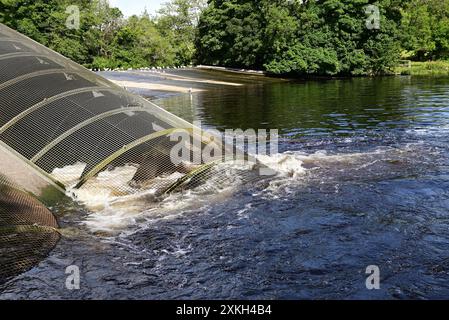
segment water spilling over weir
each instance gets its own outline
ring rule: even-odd
[[[26,157],[4,142],[0,148],[0,220],[3,227],[0,248],[1,279],[12,279],[0,285],[0,299],[301,299],[444,298],[448,296],[449,194],[449,78],[393,77],[347,79],[320,81],[277,81],[239,77],[188,68],[179,70],[106,72],[99,74],[151,100],[168,111],[190,122],[201,121],[204,127],[223,131],[229,128],[280,128],[279,154],[261,157],[264,164],[278,172],[275,178],[241,186],[240,165],[220,164],[205,171],[211,177],[196,188],[180,185],[182,191],[159,196],[161,192],[184,181],[187,164],[154,179],[135,179],[140,164],[131,162],[116,167],[109,165],[76,188],[88,165],[83,159],[64,162],[49,173],[30,161],[40,150]],[[366,266],[374,264],[380,266],[382,277],[381,290],[366,290]],[[80,267],[81,290],[67,291],[65,269],[72,264]],[[157,88],[160,83],[169,86],[200,89],[194,94],[172,94]],[[232,181],[226,179],[221,187],[214,173],[231,170]],[[203,79],[228,80],[241,86],[204,83]],[[18,48],[21,37],[3,28],[2,39],[16,37]],[[31,129],[22,143],[34,135]],[[187,78],[201,81],[193,85]],[[74,197],[59,199],[65,193]],[[74,114],[67,117],[78,123]],[[54,224],[53,212],[60,227]],[[43,126],[52,126],[43,120]]]
[[[27,225],[37,225],[33,230],[38,235],[49,232],[47,227],[57,228],[55,221],[44,225],[39,219],[44,206],[40,204],[21,206],[21,202],[34,203],[32,195],[47,205],[71,189],[98,187],[97,176],[106,171],[113,171],[119,168],[127,168],[127,174],[116,175],[114,180],[107,183],[110,192],[117,194],[132,194],[151,187],[159,195],[197,186],[207,179],[222,183],[225,178],[214,166],[214,161],[201,161],[197,163],[173,163],[170,158],[170,151],[181,142],[171,139],[171,135],[179,129],[191,136],[183,142],[192,159],[195,152],[201,153],[204,148],[212,144],[221,151],[225,146],[209,135],[203,135],[200,130],[199,144],[192,143],[194,132],[199,131],[190,124],[141,97],[136,96],[24,36],[0,24],[0,173],[1,193],[0,248],[10,246],[10,236],[30,231],[25,228],[10,228],[10,221],[17,216],[28,216]],[[9,254],[2,251],[2,260],[0,266],[0,278],[11,276],[10,272],[3,272],[10,261]],[[33,244],[27,244],[29,248],[39,247],[39,241],[33,240]],[[13,208],[7,204],[12,201],[17,202]],[[35,259],[26,266],[28,267],[35,263]],[[30,248],[26,254],[32,255]]]

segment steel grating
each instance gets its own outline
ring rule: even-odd
[[[26,115],[22,118],[18,120],[16,124],[10,127],[0,134],[0,138],[6,143],[27,158],[31,159],[53,141],[68,131],[88,120],[114,111],[121,112],[132,107],[133,103],[129,97],[112,92],[103,90],[78,93],[71,96],[62,98],[47,104]]]
[[[256,173],[258,164],[250,168],[225,166],[222,152],[231,148],[183,120],[141,97],[132,95],[123,89],[24,36],[0,24],[0,283],[31,268],[47,255],[59,240],[58,225],[54,216],[36,198],[46,203],[45,198],[56,192],[61,193],[70,188],[95,187],[96,179],[104,183],[101,176],[119,170],[109,188],[114,192],[127,194],[153,188],[158,195],[194,188],[205,189],[227,186],[239,181],[252,181],[261,177]],[[183,161],[174,161],[172,155],[179,155],[179,150],[183,150]],[[236,158],[249,158],[244,152],[236,150]],[[214,156],[205,159],[200,156],[204,153],[211,155],[211,149]],[[183,140],[176,135],[181,132],[188,137]],[[129,169],[127,174],[120,174],[123,168]],[[215,154],[215,150],[222,150],[221,154]]]
[[[26,56],[21,55],[17,56],[13,56],[2,59],[0,57],[0,82],[2,83],[24,75],[40,71],[48,70],[53,69],[63,69],[64,67],[56,63],[45,57],[31,56]]]
[[[230,173],[219,166],[223,158],[195,161],[195,157],[211,146],[211,137],[207,135],[201,136],[198,146],[192,138],[199,129],[145,99],[130,94],[123,89],[24,36],[0,24],[0,283],[31,268],[44,258],[56,244],[60,237],[56,219],[37,198],[47,203],[44,199],[56,192],[64,192],[63,188],[75,188],[92,187],[94,180],[104,173],[126,167],[131,169],[131,175],[118,175],[112,189],[124,193],[130,193],[145,189],[156,189],[159,195],[191,188],[208,188],[232,183],[233,179],[253,179],[253,172],[238,169]],[[176,147],[187,151],[187,161],[173,162],[172,154]],[[172,134],[180,131],[187,134],[188,139],[181,141],[173,138]],[[227,148],[214,139],[215,148],[223,150]]]
[[[41,261],[55,247],[61,236],[57,230],[58,226],[56,219],[48,209],[32,196],[19,189],[12,183],[0,175],[0,285],[13,277],[30,269]]]
[[[29,53],[33,52],[33,49],[18,41],[10,39],[4,38],[0,40],[0,58],[2,54],[3,55],[17,53]]]
[[[133,96],[121,88],[10,29],[0,25],[0,32],[5,36],[0,39],[0,72],[0,140],[15,152],[47,174],[49,178],[57,181],[67,187],[81,187],[99,173],[123,166],[131,166],[135,168],[135,175],[124,184],[123,188],[137,188],[159,183],[164,186],[161,190],[175,191],[178,187],[195,185],[204,178],[211,178],[215,161],[194,161],[194,152],[201,154],[209,142],[203,139],[197,147],[192,142],[193,126],[141,97]],[[190,137],[189,144],[184,148],[190,150],[190,156],[184,163],[174,163],[170,156],[174,147],[180,143],[171,139],[170,134],[177,130],[185,130]],[[77,182],[65,177],[65,169],[80,166]],[[226,181],[222,176],[217,181]],[[224,148],[216,141],[220,150]]]
[[[22,112],[30,108],[34,105],[58,94],[75,89],[86,87],[93,87],[95,84],[77,74],[66,72],[59,72],[57,73],[39,75],[29,78],[6,87],[0,87],[0,100],[2,104],[2,109],[0,115],[0,128],[9,121]]]

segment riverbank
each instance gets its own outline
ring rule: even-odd
[[[157,69],[140,69],[136,70],[104,71],[97,72],[102,76],[122,87],[130,91],[150,99],[158,99],[181,94],[189,94],[200,93],[205,91],[244,87],[248,85],[258,85],[270,83],[278,83],[287,81],[326,80],[350,79],[343,77],[284,78],[274,77],[260,71],[254,70],[232,69],[219,67],[203,66],[196,67]],[[435,77],[445,76],[449,76],[449,61],[438,61],[434,62],[411,62],[398,67],[394,70],[396,75],[427,76]]]
[[[396,69],[396,73],[401,75],[422,76],[449,76],[449,61],[429,61],[425,62],[411,62],[411,66],[401,66]]]
[[[235,88],[242,87],[246,85],[254,85],[285,81],[281,79],[268,77],[261,74],[255,73],[235,72],[227,70],[191,67],[192,68],[149,70],[145,69],[141,70],[111,71],[105,71],[97,72],[103,77],[128,90],[146,97],[153,98],[161,98],[174,95],[190,93],[197,93],[205,91],[227,88]]]

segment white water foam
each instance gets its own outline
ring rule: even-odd
[[[134,175],[136,168],[132,166],[126,166],[103,172],[91,180],[79,190],[71,188],[68,193],[86,207],[91,213],[83,223],[93,232],[117,233],[128,232],[146,224],[163,219],[172,219],[195,209],[205,209],[212,204],[231,197],[241,184],[241,181],[232,169],[237,169],[236,164],[228,164],[224,163],[220,170],[228,170],[234,180],[227,186],[210,185],[206,188],[200,188],[172,194],[161,198],[157,196],[157,189],[133,189],[128,183]],[[402,149],[392,148],[378,148],[371,152],[343,154],[329,154],[324,151],[309,154],[302,152],[287,152],[270,156],[258,156],[259,160],[267,166],[278,173],[276,177],[271,179],[266,188],[260,192],[274,198],[281,192],[287,192],[289,188],[294,188],[295,183],[303,183],[305,174],[318,170],[327,169],[331,172],[340,173],[348,169],[362,171],[380,161],[402,157],[403,152],[413,152],[413,146],[406,146]],[[78,164],[78,168],[72,166],[56,171],[61,176],[76,178],[83,164]],[[162,178],[173,182],[178,177],[170,176]],[[118,188],[123,191],[127,187],[129,192],[116,193]]]

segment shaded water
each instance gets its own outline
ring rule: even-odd
[[[321,298],[449,298],[449,160],[449,78],[393,78],[295,82],[261,81],[239,87],[208,87],[209,91],[186,95],[171,95],[155,102],[189,121],[201,120],[205,127],[222,130],[230,128],[279,129],[281,134],[280,154],[262,160],[280,172],[277,178],[251,185],[235,186],[207,194],[194,191],[169,197],[156,205],[149,203],[146,193],[130,198],[103,198],[97,194],[85,194],[83,199],[92,202],[86,208],[70,202],[54,208],[63,223],[65,237],[46,261],[0,289],[0,298],[116,298],[167,299],[256,298],[274,299]],[[65,266],[77,264],[81,270],[81,288],[78,292],[65,290]],[[381,271],[381,290],[368,291],[365,286],[365,270],[368,265],[378,265]],[[203,77],[205,72],[178,71],[181,75]],[[132,74],[122,74],[118,77],[136,77]],[[139,92],[154,97],[154,92]]]

